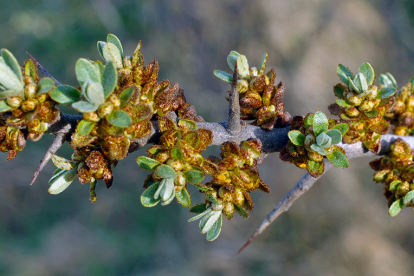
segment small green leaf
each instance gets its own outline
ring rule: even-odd
[[[38,88],[37,95],[42,95],[40,94],[48,93],[53,88],[55,84],[53,80],[51,78],[45,77],[40,80],[38,84]]]
[[[235,51],[231,51],[229,55],[227,57],[227,62],[232,72],[234,71],[236,61],[240,54],[239,53]]]
[[[5,90],[0,92],[0,99],[6,99],[10,97],[15,97],[24,95],[23,94],[23,90]]]
[[[378,116],[379,112],[377,109],[372,110],[367,112],[364,112],[365,116],[367,116],[369,118],[374,118]]]
[[[85,120],[81,120],[78,124],[77,128],[77,132],[81,135],[87,135],[92,131],[95,126],[95,123],[90,121]]]
[[[172,158],[180,160],[183,159],[184,155],[180,148],[176,147],[173,147],[171,151],[171,156]]]
[[[72,104],[72,107],[79,112],[84,113],[93,112],[97,110],[99,106],[95,104],[85,101],[79,101]]]
[[[305,117],[304,122],[305,128],[307,128],[313,125],[314,114],[310,113],[312,114],[309,114]]]
[[[200,203],[202,204],[193,205],[195,206],[191,207],[190,212],[199,214],[202,213],[207,210],[207,206],[206,205],[208,204],[204,203]]]
[[[50,97],[55,101],[62,104],[69,105],[80,100],[81,92],[75,88],[71,86],[67,85],[59,85],[54,88],[50,93]]]
[[[219,235],[221,231],[222,225],[222,216],[220,216],[216,221],[211,228],[207,233],[206,239],[209,241],[214,241]]]
[[[174,179],[172,178],[166,178],[161,181],[161,184],[164,180],[165,182],[163,189],[161,191],[160,196],[164,204],[162,205],[166,205],[172,201],[171,198],[175,196],[174,185]]]
[[[263,75],[265,71],[267,58],[268,56],[268,52],[265,52],[262,58],[259,71],[259,75]]]
[[[178,123],[178,125],[183,126],[187,128],[191,131],[196,131],[198,128],[196,122],[192,120],[186,119],[180,119]]]
[[[51,159],[52,159],[53,164],[60,169],[67,171],[68,171],[77,167],[76,162],[72,161],[56,155],[52,155]]]
[[[214,211],[210,208],[209,208],[207,209],[201,213],[189,219],[188,222],[191,222],[196,220],[202,217],[207,215],[212,212]]]
[[[128,103],[132,96],[134,92],[134,88],[132,86],[123,90],[119,96],[119,98],[121,102],[121,107],[123,107]]]
[[[402,210],[403,206],[403,198],[401,198],[393,202],[389,208],[389,214],[392,218],[393,217],[397,216],[400,211]]]
[[[4,63],[5,62],[0,62],[0,84],[8,90],[19,90],[23,91],[24,88],[23,83],[16,75],[11,68]]]
[[[337,85],[335,86],[334,87],[334,91],[335,95],[341,99],[344,99],[344,95],[343,94],[345,90],[345,88],[341,85]]]
[[[313,144],[309,147],[311,147],[311,149],[319,154],[324,155],[322,156],[326,156],[327,153],[325,149],[316,144]]]
[[[65,190],[76,178],[77,176],[77,168],[67,171],[65,171],[56,178],[51,184],[48,191],[51,194],[58,194]]]
[[[176,193],[176,195],[175,195],[178,201],[182,206],[186,207],[190,207],[191,205],[191,199],[189,193],[185,187],[183,187],[180,192]]]
[[[188,170],[190,171],[185,171],[183,174],[187,181],[192,184],[197,184],[201,182],[204,178],[204,174],[200,171],[196,170]]]
[[[33,80],[36,80],[38,75],[36,67],[33,61],[31,60],[27,60],[25,64],[24,71],[24,75],[32,77]]]
[[[159,177],[164,178],[176,178],[177,175],[176,174],[175,170],[171,167],[167,165],[163,164],[159,166],[155,169],[155,172]]]
[[[153,170],[158,166],[161,164],[157,161],[151,158],[145,156],[141,156],[137,158],[137,162],[139,166],[140,167],[145,170]]]
[[[215,76],[224,81],[230,84],[232,84],[233,78],[234,77],[230,74],[226,72],[219,70],[214,70],[214,72],[213,72]]]
[[[202,230],[202,232],[200,233],[204,234],[208,232],[213,226],[216,222],[221,216],[221,212],[219,211],[214,211],[204,217],[200,223],[200,227]],[[203,224],[203,219],[205,220]]]
[[[154,194],[153,198],[156,199],[161,199],[160,195],[163,190],[165,190],[166,180],[167,179],[162,179],[157,189]]]
[[[50,180],[48,181],[49,185],[50,185],[58,179],[62,174],[66,172],[67,171],[59,168],[57,168],[54,172]]]
[[[13,109],[12,107],[8,105],[6,101],[0,101],[0,113],[12,110]]]
[[[314,114],[313,125],[313,129],[316,137],[317,136],[323,132],[327,132],[328,130],[328,120],[326,116],[323,112],[319,111],[318,111]]]
[[[357,89],[357,91],[361,93],[368,90],[368,85],[364,75],[360,73],[358,73],[355,77],[354,82],[355,86]]]
[[[308,162],[308,166],[309,170],[313,172],[318,170],[319,168],[319,162],[315,162],[315,161],[309,159]]]
[[[249,216],[249,212],[246,211],[241,205],[235,204],[234,203],[234,207],[237,212],[243,217],[247,219]]]
[[[110,43],[114,44],[117,47],[121,54],[122,60],[124,56],[123,51],[122,45],[119,39],[113,34],[108,34],[107,38],[107,42]]]
[[[354,79],[354,77],[351,71],[345,66],[341,64],[339,64],[337,68],[337,73],[342,82],[348,86],[350,86],[350,80]]]
[[[249,66],[248,60],[247,60],[246,56],[242,55],[240,55],[237,60],[237,69],[239,77],[243,79],[246,79],[250,77]]]
[[[410,202],[411,204],[414,198],[414,190],[413,190],[409,192],[404,196],[404,205],[406,206],[410,204]]]
[[[212,190],[213,189],[209,187],[202,184],[192,184],[201,191],[204,192],[211,192]]]
[[[104,91],[101,83],[99,82],[95,82],[90,84],[89,84],[86,89],[85,98],[92,104],[99,106],[105,102],[104,93]]]
[[[21,82],[23,82],[23,79],[22,70],[17,60],[12,53],[8,50],[3,48],[2,50],[1,48],[1,55],[3,59],[5,64],[11,69]]]
[[[304,145],[305,137],[299,130],[292,130],[288,132],[288,136],[289,138],[292,143],[299,146],[303,146]]]
[[[377,99],[381,99],[390,97],[394,95],[396,91],[397,90],[393,87],[385,87],[379,90],[377,95]]]
[[[215,197],[208,193],[206,195],[206,199],[211,202],[217,204],[219,203]]]
[[[336,102],[337,105],[341,107],[348,107],[352,106],[352,105],[348,103],[348,101],[340,99],[337,99]]]
[[[86,82],[88,81],[93,82],[101,82],[100,77],[96,69],[92,63],[88,60],[84,58],[79,58],[76,64],[75,70],[77,78],[78,81],[81,86]]]
[[[141,202],[143,206],[148,207],[153,207],[159,203],[161,199],[160,198],[156,199],[154,199],[155,192],[156,192],[160,184],[160,182],[156,182],[145,190],[141,196]]]
[[[94,64],[95,69],[98,73],[98,74],[100,78],[102,83],[102,78],[104,70],[104,66],[102,62],[100,61],[95,61],[94,63],[93,61],[93,66]]]
[[[125,112],[121,110],[115,110],[106,118],[109,123],[114,126],[123,127],[128,127],[130,124],[131,126],[132,121],[129,115]]]
[[[323,148],[326,148],[330,146],[332,142],[332,138],[328,135],[325,133],[323,132],[316,137],[316,141],[319,146]]]
[[[374,81],[375,77],[375,72],[374,68],[368,63],[366,62],[361,64],[359,69],[359,73],[363,74],[366,80],[368,86],[372,85]]]
[[[112,43],[108,43],[104,45],[103,50],[104,59],[108,62],[113,62],[116,66],[118,68],[123,68],[123,61],[121,53],[117,47],[117,46]]]
[[[414,90],[414,76],[410,78],[409,82],[411,85],[411,89],[410,93],[412,94]]]
[[[105,100],[111,93],[111,92],[115,90],[117,84],[118,78],[117,70],[113,62],[107,62],[107,63],[103,72],[102,83],[104,94]]]
[[[331,144],[337,144],[341,142],[342,138],[342,134],[340,130],[333,128],[326,133],[332,139]],[[348,124],[347,126],[349,127]]]
[[[336,129],[340,131],[342,135],[345,135],[349,129],[349,125],[345,123],[341,123],[341,124],[336,125],[333,127],[332,128],[332,129]]]
[[[403,182],[400,180],[395,180],[391,182],[389,188],[390,191],[397,190],[399,185]]]
[[[106,62],[105,57],[104,59],[103,48],[105,46],[106,42],[100,41],[98,41],[97,44],[97,48],[100,55],[105,62]]]
[[[338,150],[334,150],[333,153],[326,156],[331,163],[335,166],[339,168],[346,168],[349,166],[349,162],[345,154]]]
[[[386,75],[389,81],[391,82],[392,86],[392,87],[397,88],[398,86],[396,81],[392,74],[391,74],[387,72]]]

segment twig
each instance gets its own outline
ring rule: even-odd
[[[239,94],[237,87],[238,74],[237,71],[237,61],[235,64],[233,75],[233,80],[231,86],[231,90],[230,94],[229,105],[228,118],[226,126],[227,131],[232,135],[237,135],[241,130],[240,115]]]
[[[46,76],[50,78],[54,81],[56,85],[61,85],[61,83],[54,78],[38,61],[26,51],[26,53],[35,64],[38,69]]]

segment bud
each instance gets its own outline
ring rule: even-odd
[[[234,192],[233,193],[233,201],[234,203],[239,205],[243,205],[245,199],[242,191],[240,188],[236,188]]]
[[[248,81],[247,81],[243,79],[238,79],[237,82],[237,90],[238,90],[240,94],[242,94],[248,91],[249,87],[249,85]]]
[[[230,202],[226,202],[228,203],[224,203],[224,206],[222,211],[225,216],[229,219],[233,216],[235,208],[234,209],[234,204]]]
[[[119,108],[121,104],[121,102],[119,98],[120,97],[116,97],[118,96],[112,94],[112,95],[109,96],[109,101],[113,104],[114,108]]]
[[[323,160],[323,155],[316,153],[317,152],[308,151],[308,157],[313,161],[318,162],[322,162]]]
[[[36,95],[36,91],[37,87],[36,84],[32,83],[30,83],[25,86],[25,95],[26,99],[31,99],[35,97]]]
[[[87,120],[88,121],[95,122],[99,122],[100,120],[100,119],[97,113],[95,112],[86,112],[81,115],[83,115],[83,119]]]
[[[354,107],[346,107],[345,110],[345,114],[350,117],[358,117],[360,114],[359,110]]]
[[[409,192],[410,185],[409,184],[407,181],[405,181],[399,185],[396,193],[401,196],[403,196]]]
[[[48,94],[46,93],[43,94],[39,95],[38,94],[37,98],[39,102],[40,103],[44,103],[48,98]]]
[[[176,172],[182,170],[183,166],[182,162],[180,160],[174,159],[170,159],[167,161],[167,165],[168,165],[173,168]]]
[[[346,93],[346,98],[349,103],[354,106],[359,106],[361,104],[362,100],[362,99],[358,97],[358,95],[354,92],[350,92]]]
[[[175,180],[175,184],[180,187],[184,187],[186,183],[186,180],[183,173],[180,171],[176,171],[177,176]]]
[[[110,102],[105,102],[99,107],[98,111],[98,115],[100,118],[104,118],[111,114],[114,108],[113,104]]]
[[[219,190],[219,194],[220,198],[224,200],[226,202],[227,200],[227,202],[232,200],[232,195],[231,191],[227,190],[224,186],[221,186]]]
[[[9,105],[14,108],[16,108],[20,107],[22,100],[20,98],[16,97],[8,97],[6,100],[8,105]]]
[[[25,75],[24,78],[24,83],[27,85],[34,82],[33,78],[31,76]]]
[[[37,106],[37,100],[32,99],[28,99],[30,100],[23,101],[21,105],[21,108],[23,112],[29,112],[35,110]]]

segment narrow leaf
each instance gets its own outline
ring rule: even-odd
[[[206,194],[206,199],[211,202],[217,204],[219,203],[215,197],[210,194]]]
[[[288,132],[288,136],[291,142],[296,145],[301,146],[305,145],[304,144],[305,139],[305,135],[304,135],[298,130],[292,130]]]
[[[121,94],[120,93],[119,98],[121,102],[121,107],[125,106],[128,103],[132,96],[134,92],[134,88],[132,86],[123,90]]]
[[[235,51],[231,51],[229,55],[227,57],[227,62],[232,72],[233,70],[234,72],[235,64],[237,59],[240,55],[239,53]]]
[[[110,43],[114,44],[117,47],[121,54],[122,60],[124,56],[123,51],[122,45],[119,39],[113,34],[108,34],[107,38],[107,42]]]
[[[204,176],[203,172],[196,170],[188,170],[190,171],[185,171],[183,174],[187,181],[192,184],[197,184],[201,182],[204,178]]]
[[[55,84],[53,80],[51,78],[45,77],[41,79],[38,84],[38,88],[37,95],[42,95],[40,94],[48,93],[53,88]]]
[[[76,164],[77,163],[72,161],[56,155],[52,155],[51,159],[52,159],[53,164],[60,169],[67,171],[68,171],[75,168]]]
[[[49,188],[48,192],[51,194],[58,194],[65,190],[76,178],[77,176],[77,168],[69,171],[66,171],[59,176],[51,185]]]
[[[166,202],[167,201],[173,196],[174,190],[174,182],[173,178],[165,178],[165,184],[163,189],[160,194],[162,201]]]
[[[103,47],[105,46],[106,42],[100,41],[98,41],[97,44],[97,48],[100,55],[105,62],[108,62],[105,59],[103,52]]]
[[[180,192],[176,193],[176,195],[175,195],[178,201],[182,206],[186,207],[190,207],[191,205],[191,199],[189,194],[186,188],[184,187],[183,187]]]
[[[81,120],[78,124],[77,128],[77,132],[81,135],[87,135],[92,131],[95,126],[95,123],[90,121],[85,120]]]
[[[20,81],[21,82],[23,83],[23,79],[22,70],[17,60],[12,53],[8,50],[3,48],[2,50],[1,48],[1,55],[3,59],[5,64],[11,69]]]
[[[212,190],[211,188],[202,184],[192,184],[201,191],[204,192],[211,192]]]
[[[202,228],[202,232],[201,233],[203,234],[208,232],[219,218],[221,217],[221,212],[219,211],[213,211],[205,223]]]
[[[404,196],[404,205],[406,206],[412,203],[412,202],[414,198],[414,190],[413,190],[409,192]]]
[[[24,88],[23,83],[16,75],[11,68],[4,63],[5,62],[0,62],[0,84],[8,90],[19,90],[23,91]]]
[[[161,164],[157,161],[151,158],[145,156],[141,156],[137,158],[137,163],[139,166],[140,167],[145,170],[154,170],[156,167],[160,165]]]
[[[204,216],[209,214],[209,213],[213,211],[211,208],[209,208],[207,209],[201,213],[189,219],[188,222],[191,222],[196,220]]]
[[[116,66],[118,68],[123,68],[123,62],[121,53],[117,47],[117,46],[112,43],[108,43],[104,45],[103,50],[104,59],[108,62],[113,62]]]
[[[85,101],[79,101],[72,104],[72,107],[79,112],[83,113],[92,112],[96,111],[97,110],[99,106],[95,104]]]
[[[368,90],[368,85],[364,75],[360,73],[359,73],[355,76],[354,83],[357,89],[357,91],[361,93]]]
[[[331,163],[335,166],[339,168],[346,168],[349,166],[349,162],[345,154],[338,150],[336,150],[331,154],[326,156]]]
[[[336,102],[337,105],[341,107],[348,107],[352,106],[352,105],[348,103],[348,101],[340,99],[337,99]]]
[[[362,64],[361,64],[359,69],[359,73],[363,74],[366,80],[368,86],[372,85],[374,81],[375,77],[375,72],[374,68],[368,63],[366,62]]]
[[[268,52],[265,52],[262,58],[259,71],[259,75],[263,75],[265,71],[266,65],[268,54]]]
[[[385,87],[379,90],[377,95],[377,99],[381,99],[390,97],[394,95],[396,91],[396,88],[392,87]]]
[[[117,84],[118,76],[117,70],[113,62],[107,62],[107,63],[103,72],[102,83],[104,94],[105,100],[111,93],[111,92],[115,90]]]
[[[326,116],[323,112],[318,111],[314,114],[313,123],[313,129],[316,137],[317,136],[323,132],[327,132],[328,128],[328,120]]]
[[[115,110],[106,118],[109,123],[114,126],[123,127],[123,128],[127,127],[131,125],[132,121],[129,115],[125,112],[121,110]]]
[[[202,213],[207,210],[207,208],[206,203],[200,203],[202,204],[193,205],[195,206],[191,207],[190,212],[199,214]]]
[[[237,212],[243,217],[247,219],[249,216],[248,210],[247,212],[241,205],[235,204],[234,203],[234,207]]]
[[[101,82],[100,77],[96,69],[92,63],[88,60],[84,58],[79,58],[76,64],[75,71],[77,78],[78,81],[81,86],[86,82],[88,81],[93,82]]]
[[[337,68],[337,73],[342,82],[348,86],[350,85],[350,80],[354,79],[354,77],[351,71],[345,66],[341,64],[339,64]]]
[[[81,92],[75,88],[71,86],[67,85],[59,85],[54,88],[50,93],[50,97],[55,101],[62,104],[69,105],[80,100]]]
[[[0,99],[5,99],[11,97],[22,96],[23,94],[23,90],[4,90],[6,91],[1,91],[0,94]]]
[[[160,184],[160,182],[156,182],[145,190],[141,196],[141,202],[143,206],[148,207],[152,207],[156,205],[160,202],[161,199],[160,198],[154,199],[155,192],[156,192]]]
[[[219,70],[214,70],[214,72],[213,72],[215,76],[224,81],[230,84],[231,84],[233,80],[233,76],[230,74],[226,72]]]
[[[207,233],[206,239],[209,241],[214,241],[219,235],[221,231],[222,225],[222,216],[220,216],[216,221],[211,228]]]
[[[248,60],[247,60],[246,56],[242,55],[240,55],[237,60],[237,69],[239,77],[243,79],[246,79],[250,77],[249,66]]]
[[[392,218],[393,217],[397,216],[400,211],[402,210],[403,206],[403,198],[401,198],[393,202],[389,208],[389,214]]]

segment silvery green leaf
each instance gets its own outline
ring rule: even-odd
[[[106,119],[111,125],[124,128],[130,126],[132,122],[132,120],[129,115],[125,112],[121,110],[114,110]]]
[[[340,130],[336,129],[330,129],[326,134],[332,139],[331,144],[337,144],[341,142],[342,138],[342,134]]]
[[[13,71],[20,81],[21,82],[23,83],[23,79],[22,70],[17,60],[12,53],[8,50],[3,48],[2,50],[1,48],[1,55],[5,64]]]
[[[54,165],[60,169],[68,171],[77,167],[77,163],[73,161],[65,159],[65,158],[55,155],[54,154],[51,158]]]
[[[404,197],[404,205],[406,206],[410,204],[410,202],[411,204],[414,198],[414,190],[411,190],[411,191],[407,193]]]
[[[79,112],[83,113],[92,112],[96,111],[97,110],[99,106],[95,104],[85,101],[79,101],[72,104],[72,107]]]
[[[173,179],[177,177],[176,173],[174,169],[168,165],[164,164],[163,164],[159,166],[155,169],[155,172],[159,177],[164,178],[171,178]]]
[[[345,85],[350,86],[350,80],[354,79],[354,77],[351,71],[345,66],[341,64],[339,64],[337,68],[337,74],[341,80]]]
[[[390,205],[389,210],[389,214],[391,217],[395,217],[401,211],[403,207],[403,198],[399,198],[401,199],[396,200]]]
[[[24,87],[23,82],[19,80],[19,79],[10,67],[5,64],[4,62],[0,62],[0,84],[5,88],[8,90],[16,90],[23,91]]]
[[[210,213],[211,212],[212,212],[214,211],[210,208],[207,209],[203,212],[189,219],[188,222],[191,222],[196,220]]]
[[[112,43],[107,43],[103,48],[103,53],[104,57],[107,62],[113,62],[116,66],[118,68],[123,68],[123,62],[121,53],[117,47],[117,46]]]
[[[215,76],[224,81],[230,84],[231,84],[233,80],[233,76],[230,74],[226,72],[219,70],[214,70],[214,72],[213,72]]]
[[[79,58],[76,64],[75,70],[76,76],[78,81],[81,86],[86,82],[89,81],[93,83],[94,82],[100,82],[100,76],[94,65],[88,60],[84,58]]]
[[[50,92],[50,97],[55,101],[62,104],[69,105],[80,100],[81,92],[75,88],[71,86],[67,85],[60,85],[56,87]]]
[[[104,66],[102,62],[100,61],[95,61],[93,64],[95,68],[98,73],[98,74],[100,78],[102,83],[102,78],[104,70]]]
[[[312,150],[313,150],[319,154],[324,155],[322,156],[326,156],[327,153],[326,150],[316,144],[313,144],[310,146]]]
[[[221,231],[222,225],[222,217],[221,215],[217,221],[216,219],[216,221],[211,228],[207,233],[206,239],[209,241],[214,241],[219,235]]]
[[[392,87],[393,85],[391,80],[389,80],[388,76],[384,74],[381,74],[379,80],[382,85],[388,87]]]
[[[154,170],[156,167],[160,165],[160,163],[154,159],[145,156],[141,156],[137,158],[137,162],[140,168],[147,170]]]
[[[119,39],[113,34],[108,34],[107,38],[107,42],[110,43],[114,44],[118,49],[121,55],[122,60],[124,56],[123,52],[123,48],[121,43]]]
[[[372,85],[374,82],[375,76],[375,72],[374,68],[368,63],[366,62],[362,64],[361,64],[359,69],[359,73],[363,74],[366,80],[368,86]],[[366,91],[365,89],[364,91]]]
[[[204,173],[200,171],[196,170],[188,170],[183,173],[186,180],[188,182],[192,184],[197,184],[201,182],[204,178]]]
[[[239,77],[243,79],[248,79],[250,76],[249,68],[249,64],[247,59],[246,56],[242,55],[240,55],[237,59],[237,69]]]
[[[186,207],[190,207],[191,205],[191,198],[189,194],[189,193],[185,187],[183,187],[180,192],[176,193],[175,195],[178,201],[182,206]]]
[[[58,194],[65,190],[76,178],[77,176],[77,168],[70,170],[63,173],[51,183],[51,185],[48,191],[51,194]]]
[[[392,87],[385,87],[379,90],[377,95],[377,99],[381,99],[386,98],[393,96],[396,92],[396,88]]]
[[[358,93],[361,93],[358,89],[353,80],[350,79],[349,82],[350,83],[349,87],[350,91],[354,91]]]
[[[235,210],[242,216],[242,217],[247,219],[249,216],[249,212],[246,211],[241,205],[235,204],[234,205]]]
[[[162,180],[159,185],[155,193],[154,194],[154,199],[158,199],[160,198],[161,200],[160,195],[162,191],[163,191],[166,184],[166,179],[162,179]]]
[[[235,51],[231,51],[229,55],[227,57],[227,62],[232,72],[234,71],[235,65],[237,59],[240,55],[239,53]]]
[[[164,187],[160,194],[162,201],[167,201],[173,195],[174,191],[174,179],[172,178],[166,178],[165,181]]]
[[[88,100],[91,103],[99,106],[105,102],[104,92],[102,84],[99,82],[94,82],[90,84],[89,84],[86,89],[86,95]]]
[[[326,116],[323,112],[319,111],[318,111],[314,114],[313,121],[313,130],[315,134],[315,136],[318,136],[320,133],[329,131],[328,130],[328,124],[329,126],[328,120]]]
[[[367,81],[362,73],[358,73],[355,77],[354,82],[355,86],[357,89],[357,91],[361,93],[368,90],[368,86]]]
[[[159,198],[155,199],[154,196],[155,193],[158,189],[160,183],[158,182],[156,182],[145,190],[141,196],[141,202],[143,206],[148,207],[152,207],[156,205],[160,202],[161,199]]]
[[[6,91],[1,91],[0,94],[0,99],[5,99],[11,97],[13,97],[22,96],[24,92],[22,91],[24,90],[4,90]]]
[[[97,44],[97,48],[100,55],[105,62],[106,62],[103,52],[103,47],[105,46],[106,42],[100,41],[98,41]]]
[[[323,148],[326,148],[330,146],[332,142],[332,138],[325,133],[323,132],[316,137],[316,141],[319,146]]]
[[[389,80],[394,88],[397,88],[398,86],[396,81],[392,74],[391,74],[387,72],[386,75]]]
[[[0,113],[3,112],[9,111],[13,109],[12,107],[8,105],[6,101],[0,101]]]
[[[38,83],[38,88],[37,95],[42,95],[40,94],[48,93],[53,88],[55,84],[53,80],[51,78],[45,77],[46,78],[42,78]]]
[[[163,200],[162,199],[162,204],[160,205],[165,206],[171,203],[176,196],[174,187],[172,191],[172,192],[169,198],[168,197],[165,201]]]
[[[58,168],[54,171],[54,172],[51,178],[48,183],[51,184],[65,172],[66,172],[65,170]]]
[[[206,199],[211,202],[217,204],[219,203],[215,197],[210,194],[206,194]]]
[[[206,221],[201,229],[202,229],[202,232],[200,233],[204,234],[208,232],[213,226],[217,220],[218,220],[221,215],[221,211],[213,211]]]
[[[132,96],[135,91],[133,87],[131,86],[123,90],[119,96],[119,98],[121,102],[121,107],[125,106],[128,103]]]
[[[264,74],[266,66],[267,56],[268,58],[268,52],[265,52],[265,53],[262,58],[260,66],[259,73],[260,76]]]
[[[117,74],[117,70],[113,62],[108,62],[105,67],[103,74],[102,81],[102,85],[104,90],[105,100],[111,93],[111,92],[115,90],[117,84],[118,76]]]

